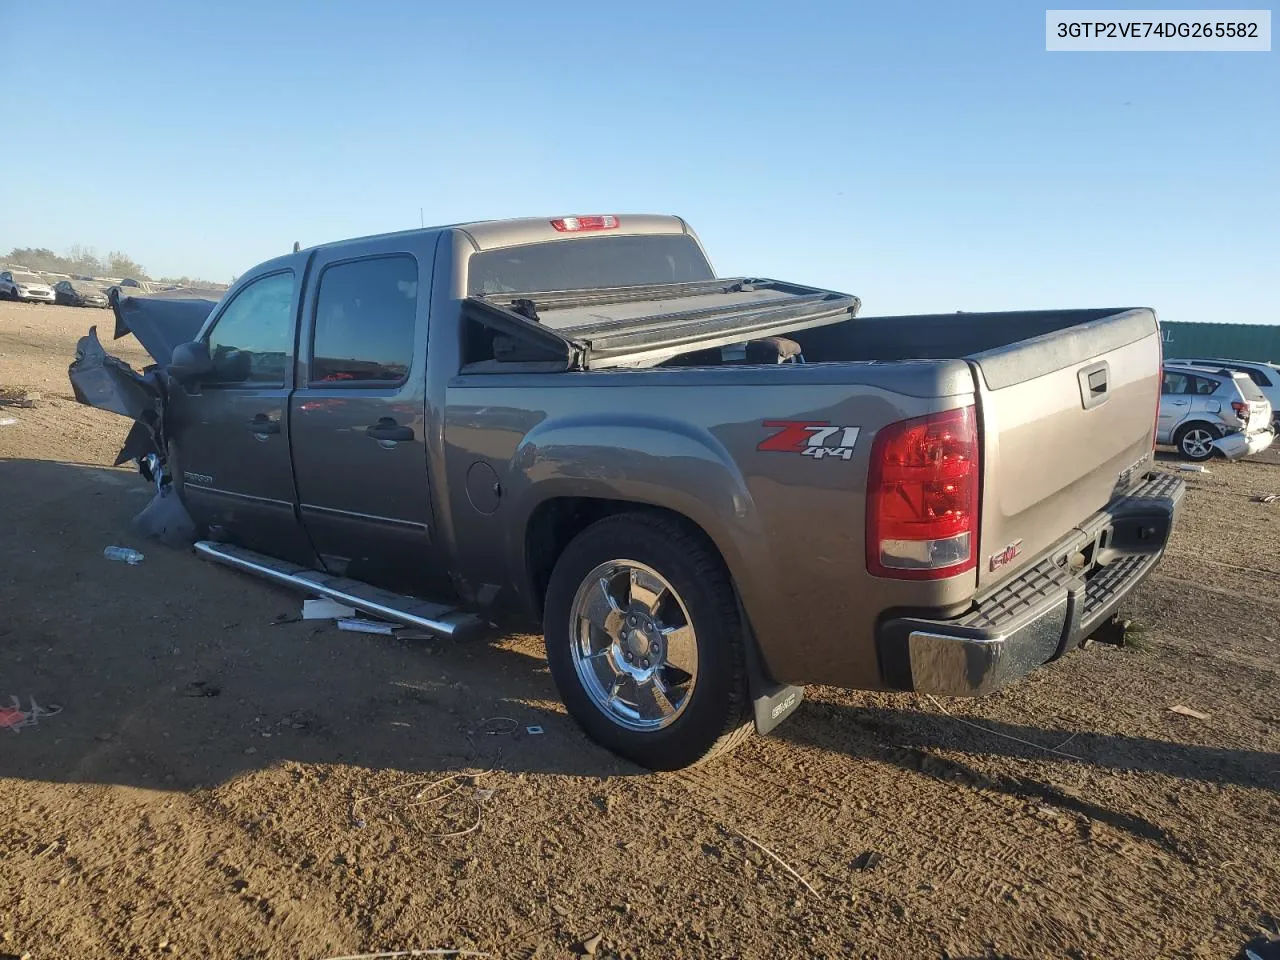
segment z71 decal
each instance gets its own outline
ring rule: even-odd
[[[826,421],[764,420],[761,425],[778,431],[759,443],[756,450],[767,452],[793,453],[818,459],[837,457],[847,461],[851,460],[860,430],[859,426],[835,426]]]

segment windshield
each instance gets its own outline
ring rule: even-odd
[[[658,235],[596,237],[546,242],[475,253],[469,259],[468,294],[472,296],[501,293],[582,289],[686,282],[712,279],[714,275],[709,263],[692,237],[685,235]]]

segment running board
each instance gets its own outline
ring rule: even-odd
[[[359,581],[335,576],[263,555],[234,545],[209,541],[198,541],[193,545],[199,555],[214,562],[256,575],[277,584],[334,600],[383,619],[418,628],[438,636],[450,638],[464,637],[483,632],[488,626],[484,620],[473,614],[460,611],[457,607],[434,603],[376,588]]]

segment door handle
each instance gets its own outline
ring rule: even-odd
[[[414,433],[411,427],[398,424],[393,418],[383,417],[375,424],[370,426],[366,430],[366,434],[370,437],[381,442],[395,443],[402,441],[413,441]]]
[[[280,434],[280,425],[279,421],[271,420],[264,414],[258,414],[248,422],[249,430],[262,439],[267,435]]]

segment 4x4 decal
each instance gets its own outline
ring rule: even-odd
[[[828,457],[837,457],[847,461],[851,460],[860,430],[860,426],[840,426],[821,421],[764,420],[761,425],[777,431],[757,445],[757,450],[767,452],[793,453],[820,459]]]

